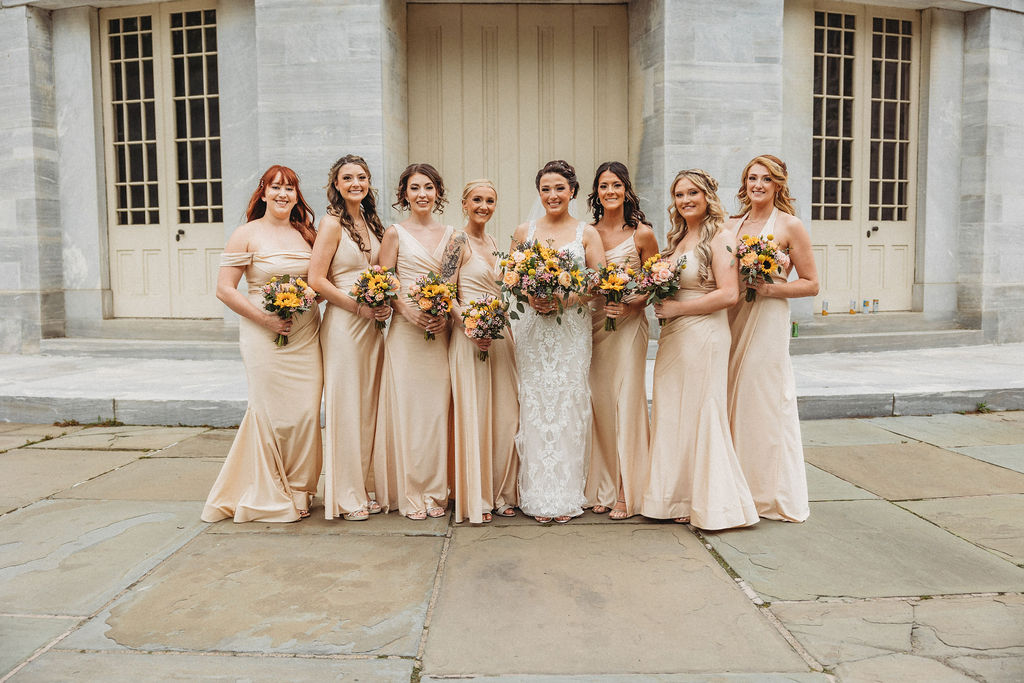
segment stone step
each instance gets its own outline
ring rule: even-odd
[[[241,360],[238,341],[184,340],[116,339],[69,337],[40,340],[40,354],[48,356],[70,356],[115,357],[142,359],[191,360]]]
[[[907,331],[816,334],[804,335],[802,325],[799,337],[790,339],[790,351],[793,355],[844,352],[882,351],[955,347],[985,344],[982,330],[951,329],[943,330],[919,330]]]

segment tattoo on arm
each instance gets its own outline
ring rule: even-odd
[[[441,259],[441,278],[446,281],[451,281],[458,269],[463,249],[467,241],[465,233],[458,233],[449,240]]]

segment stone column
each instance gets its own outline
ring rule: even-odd
[[[961,126],[964,74],[964,15],[959,12],[929,8],[922,13],[922,40],[921,95],[918,160],[917,225],[913,310],[922,311],[926,319],[949,319],[955,317],[957,305],[957,249],[960,201],[959,193],[949,191],[960,186]]]
[[[51,22],[49,12],[31,7],[19,6],[0,10],[0,41],[4,54],[2,77],[4,87],[0,93],[0,108],[5,113],[0,119],[0,177],[4,178],[6,190],[0,198],[0,272],[4,273],[1,289],[5,290],[4,314],[0,318],[0,352],[32,352],[38,350],[40,337],[61,336],[64,330],[64,308],[62,292],[62,247],[60,227]]]
[[[965,21],[960,216],[956,257],[960,265],[957,307],[965,321],[980,325],[988,342],[1024,341],[1024,232],[1024,195],[1020,188],[1021,151],[1024,147],[1024,125],[1020,113],[1024,95],[1024,41],[1024,14],[996,9],[982,9],[967,13]]]

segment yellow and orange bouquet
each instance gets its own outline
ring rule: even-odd
[[[264,307],[268,312],[274,313],[283,320],[288,320],[296,314],[305,312],[316,305],[317,294],[303,279],[289,275],[282,275],[271,278],[261,289],[263,295]],[[288,342],[288,336],[279,333],[275,339],[276,346],[285,346]]]
[[[566,249],[558,250],[542,245],[536,240],[528,240],[517,245],[509,254],[497,252],[504,273],[500,282],[504,298],[507,304],[512,297],[516,299],[515,310],[508,313],[512,319],[519,319],[518,313],[525,312],[525,304],[530,296],[554,299],[557,304],[556,320],[561,325],[561,313],[570,294],[586,292],[590,271],[579,266]]]
[[[756,292],[754,288],[758,278],[769,284],[773,283],[773,275],[784,276],[784,266],[789,264],[789,256],[780,248],[771,233],[764,236],[743,235],[737,245],[735,255],[739,263],[741,278],[747,285],[745,300],[749,302],[754,301],[756,297]]]
[[[632,268],[612,263],[599,266],[592,278],[592,286],[591,290],[593,294],[602,295],[609,302],[621,302],[626,295],[637,290],[636,272]],[[612,331],[616,329],[616,318],[606,317],[604,323],[604,331]]]
[[[399,289],[398,281],[394,276],[394,270],[377,265],[373,265],[361,273],[348,294],[360,304],[372,308],[391,305],[392,300],[397,297]],[[374,319],[376,330],[383,330],[386,326],[386,321]]]
[[[673,297],[680,287],[680,281],[681,271],[686,268],[686,255],[681,256],[674,264],[670,259],[662,258],[660,253],[647,259],[642,265],[637,281],[637,292],[646,296],[650,304],[655,303]],[[666,322],[664,318],[659,318],[659,326],[663,326]]]
[[[456,295],[457,288],[455,284],[443,281],[438,275],[431,271],[416,280],[415,284],[411,286],[407,295],[409,299],[413,301],[420,310],[432,316],[439,317],[447,316],[452,308],[452,303]],[[436,337],[432,332],[426,331],[423,336],[427,340],[432,340]]]
[[[492,295],[487,295],[481,300],[471,300],[461,314],[464,324],[466,336],[471,339],[503,339],[501,332],[507,324],[506,309],[507,307],[502,300]],[[479,360],[486,361],[488,357],[488,351],[480,350],[477,355]]]

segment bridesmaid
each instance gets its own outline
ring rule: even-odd
[[[593,341],[590,382],[594,418],[591,459],[585,494],[595,513],[610,512],[609,517],[615,520],[625,519],[638,513],[646,480],[649,425],[645,379],[649,333],[645,298],[635,296],[623,302],[607,302],[595,306],[592,319]],[[588,200],[595,219],[594,226],[601,238],[604,250],[604,263],[624,265],[638,271],[645,260],[659,252],[656,238],[641,209],[626,168],[621,162],[604,162],[597,170]],[[609,332],[604,329],[605,317],[615,318],[617,329]]]
[[[514,441],[519,419],[516,368],[510,328],[503,330],[504,339],[469,340],[462,325],[461,311],[472,300],[491,295],[500,298],[495,242],[484,229],[496,209],[497,193],[491,181],[483,179],[468,182],[462,193],[462,206],[467,222],[463,231],[453,234],[442,259],[442,276],[458,285],[458,300],[452,315],[455,325],[449,349],[454,411],[455,522],[467,519],[472,523],[491,522],[493,512],[508,518],[516,515],[518,461]],[[480,361],[477,357],[478,351],[488,351],[488,360]]]
[[[737,195],[741,206],[740,216],[730,221],[729,229],[736,235],[771,235],[788,258],[787,276],[794,267],[798,277],[790,282],[782,278],[770,284],[762,281],[756,285],[756,299],[751,302],[741,301],[730,312],[732,339],[729,368],[729,419],[736,452],[760,516],[770,519],[797,522],[805,521],[810,513],[795,386],[789,350],[789,298],[816,296],[820,287],[808,232],[795,214],[789,191],[786,164],[772,155],[762,155],[751,160],[744,169]]]
[[[302,197],[294,170],[275,164],[263,174],[246,210],[247,223],[234,230],[225,247],[218,276],[217,297],[240,316],[239,342],[248,382],[248,407],[223,466],[211,490],[201,516],[204,521],[211,522],[231,517],[236,521],[291,522],[307,516],[318,484],[322,459],[319,415],[322,389],[322,367],[318,334],[320,310],[316,307],[287,321],[263,309],[261,286],[273,277],[286,274],[305,279],[315,238],[314,213]],[[249,287],[247,296],[236,289],[243,274]],[[274,340],[278,334],[288,335],[288,345],[277,346]]]
[[[405,294],[418,278],[430,272],[441,274],[441,255],[455,229],[437,222],[432,214],[441,212],[446,202],[443,181],[437,170],[428,163],[408,165],[399,178],[395,208],[409,210],[411,214],[407,220],[387,227],[382,242],[379,261],[382,267],[395,267],[403,288],[395,303],[398,315],[393,318],[386,342],[374,451],[374,468],[377,499],[387,509],[397,507],[400,513],[414,520],[444,516],[448,498],[447,466],[451,388],[448,360],[448,318],[430,316],[413,305]],[[425,330],[435,334],[433,341],[424,339]]]
[[[696,169],[679,172],[672,183],[671,227],[666,252],[673,261],[686,256],[679,293],[672,299],[655,304],[656,317],[667,321],[661,332],[655,366],[649,479],[641,510],[646,517],[665,518],[709,530],[754,525],[759,518],[732,445],[727,412],[727,389],[729,330],[726,308],[735,304],[738,297],[738,273],[730,249],[736,242],[731,234],[721,229],[725,217],[716,192],[718,183],[704,171]]]
[[[326,415],[325,516],[329,520],[341,515],[348,521],[361,521],[381,511],[381,506],[366,493],[373,490],[371,463],[385,337],[375,328],[374,320],[384,321],[392,314],[389,306],[370,308],[359,304],[348,294],[359,275],[378,260],[384,229],[376,211],[376,197],[367,163],[361,156],[347,155],[336,161],[330,170],[327,191],[329,205],[326,216],[320,222],[310,265],[310,284],[327,302],[320,334],[324,373],[324,394]]]

